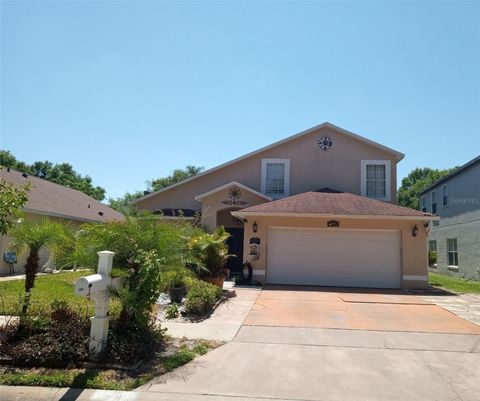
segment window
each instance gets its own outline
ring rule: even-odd
[[[447,239],[447,253],[448,265],[451,267],[458,267],[458,247],[457,240],[458,239],[455,238],[451,239]]]
[[[445,208],[448,204],[448,191],[447,184],[446,184],[442,186],[442,204]]]
[[[262,192],[267,195],[273,198],[278,198],[288,196],[289,192],[289,175],[290,159],[262,159]]]
[[[435,240],[430,240],[428,245],[428,262],[430,267],[436,267],[437,265],[437,241]]]
[[[372,198],[385,201],[391,201],[390,172],[390,160],[361,160],[361,190],[362,196],[366,196]]]
[[[437,200],[436,191],[432,191],[431,196],[431,208],[432,214],[436,214],[437,210]]]
[[[426,213],[427,211],[427,205],[426,196],[422,196],[421,199],[421,208],[422,212]]]

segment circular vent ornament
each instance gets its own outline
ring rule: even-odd
[[[317,144],[320,149],[324,151],[328,151],[332,149],[334,145],[334,143],[333,139],[329,136],[322,136],[322,137],[318,139]]]

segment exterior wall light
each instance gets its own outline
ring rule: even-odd
[[[255,220],[252,226],[253,231],[255,234],[258,230],[258,226],[256,222]]]
[[[427,222],[425,223],[424,224],[425,232],[428,234],[430,231],[430,224],[431,223]]]
[[[419,230],[416,224],[415,225],[412,230],[412,236],[415,237],[419,234],[418,233]]]

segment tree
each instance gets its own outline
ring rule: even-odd
[[[42,247],[47,247],[48,250],[53,253],[57,250],[68,247],[74,239],[73,236],[73,229],[66,223],[58,221],[53,221],[46,218],[39,221],[35,221],[23,220],[15,225],[11,231],[13,248],[19,253],[28,252],[28,255],[25,267],[25,297],[21,313],[26,314],[29,304],[31,295],[31,291],[34,287],[36,275],[39,268],[39,252]]]
[[[83,176],[75,171],[72,165],[65,163],[57,164],[47,161],[37,161],[30,165],[17,160],[9,151],[2,150],[0,153],[0,165],[14,169],[67,187],[78,190],[102,202],[105,197],[106,190],[102,187],[93,185],[91,177],[87,175]]]
[[[9,229],[13,228],[13,224],[12,218],[18,215],[28,199],[28,192],[31,188],[31,184],[27,183],[19,187],[18,187],[0,178],[0,235],[6,235]]]
[[[153,191],[157,191],[184,180],[197,175],[205,169],[202,167],[197,167],[192,165],[188,165],[183,169],[175,169],[169,176],[151,180],[152,181],[147,181],[149,192]],[[109,206],[122,213],[129,215],[135,214],[136,210],[135,206],[131,204],[133,200],[143,196],[145,194],[141,191],[137,191],[132,193],[127,192],[123,197],[113,198],[109,198]]]
[[[401,185],[398,191],[398,201],[401,206],[403,206],[415,209],[419,209],[419,196],[422,191],[442,178],[454,171],[457,167],[442,170],[427,168],[417,168],[410,172],[410,174],[402,180]]]
[[[127,192],[123,197],[113,198],[109,198],[109,206],[114,209],[126,215],[130,215],[131,216],[136,214],[136,207],[130,202],[142,196],[143,196],[143,192],[137,191],[138,192],[131,193]]]
[[[156,179],[153,180],[148,183],[151,190],[153,191],[157,191],[164,188],[174,184],[185,180],[189,178],[197,175],[204,170],[204,168],[191,165],[187,165],[184,169],[175,169],[169,176]]]

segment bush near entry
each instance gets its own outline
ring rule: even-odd
[[[192,280],[189,284],[185,304],[185,309],[188,315],[198,317],[206,315],[212,312],[216,302],[219,300],[222,294],[222,289],[217,286],[201,280]]]

